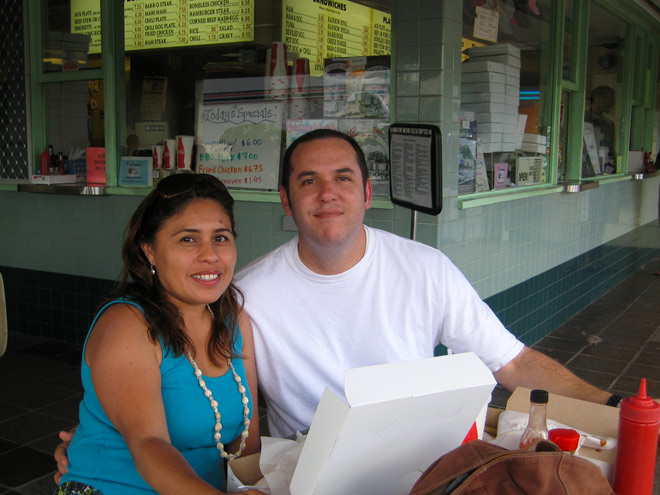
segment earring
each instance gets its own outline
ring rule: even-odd
[[[150,264],[152,276],[155,276],[156,273],[155,268],[152,264]]]

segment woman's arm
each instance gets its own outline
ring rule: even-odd
[[[92,380],[101,405],[112,423],[122,435],[134,460],[138,472],[155,491],[163,495],[187,493],[204,494],[217,494],[221,493],[198,476],[179,451],[171,445],[161,393],[160,363],[162,356],[160,345],[151,341],[147,333],[147,325],[143,315],[133,306],[118,304],[109,308],[101,315],[88,340],[85,353],[87,362],[91,369]]]
[[[258,404],[258,388],[256,372],[256,366],[254,354],[254,343],[252,329],[250,319],[243,310],[239,315],[239,324],[243,342],[242,355],[248,383],[253,413],[249,429],[249,435],[247,439],[245,448],[242,455],[249,455],[260,451],[259,413]],[[240,437],[229,444],[229,452],[236,452],[240,444]]]

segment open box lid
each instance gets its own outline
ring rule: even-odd
[[[617,438],[618,434],[619,409],[604,405],[577,399],[570,398],[550,393],[546,410],[547,418],[577,429],[599,436]],[[513,393],[508,399],[506,409],[529,414],[530,406],[529,399],[531,390],[523,387],[517,387]]]
[[[348,404],[327,389],[323,395],[314,418],[291,483],[291,495],[372,495],[405,495],[426,468],[440,456],[460,445],[482,408],[489,402],[495,379],[484,363],[471,352],[418,360],[358,368],[347,371],[345,377],[345,392]]]

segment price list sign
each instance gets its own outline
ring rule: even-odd
[[[166,48],[249,41],[254,40],[254,0],[124,0],[125,51],[160,48]],[[92,35],[90,53],[99,53],[101,36],[100,29],[100,10],[98,0],[72,0],[71,12],[73,32]]]
[[[392,203],[433,215],[439,214],[442,208],[442,171],[441,158],[442,148],[440,131],[437,126],[422,124],[405,124],[393,123],[389,129],[390,157],[390,191]]]
[[[315,74],[323,74],[324,58],[364,56],[390,53],[390,31],[391,15],[347,0],[283,0],[283,17],[282,21],[283,31],[283,38],[289,49],[310,60],[310,73]]]

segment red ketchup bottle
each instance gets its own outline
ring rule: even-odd
[[[660,405],[646,395],[646,379],[642,378],[637,395],[623,400],[620,405],[618,438],[613,487],[616,495],[652,495],[654,475],[660,425]]]

